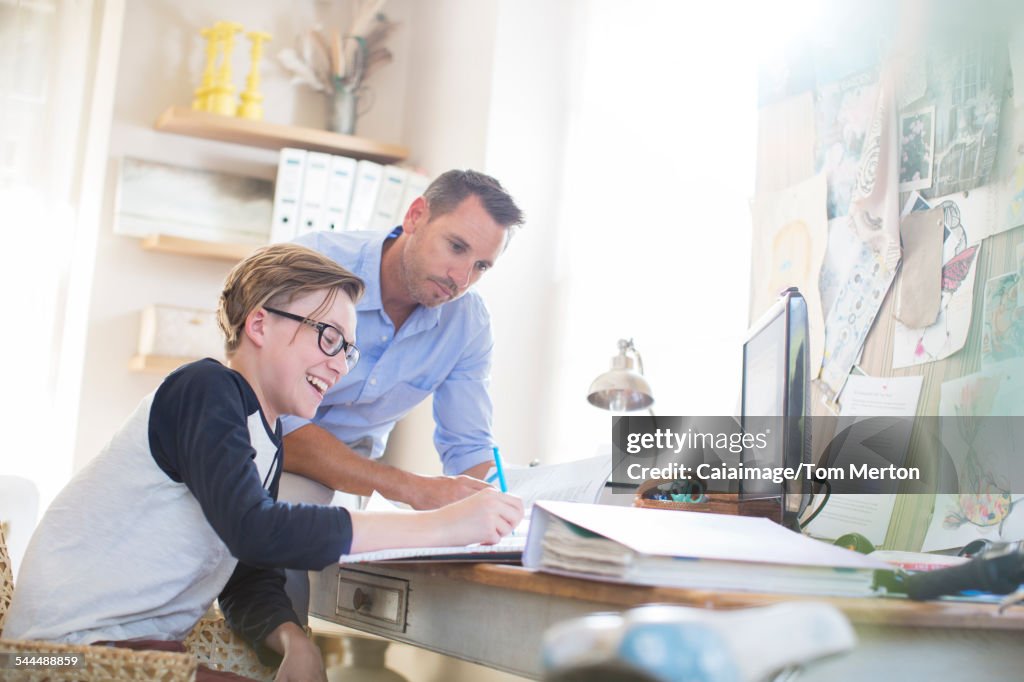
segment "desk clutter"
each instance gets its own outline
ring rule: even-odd
[[[657,682],[753,682],[767,680],[787,668],[851,650],[856,644],[856,636],[847,618],[832,605],[810,602],[793,602],[758,608],[737,609],[725,612],[663,604],[637,607],[621,613],[596,613],[558,623],[544,632],[543,659],[548,682],[567,682],[592,679],[629,681],[642,679]]]
[[[322,231],[387,230],[402,222],[405,211],[414,199],[420,196],[429,184],[429,178],[422,173],[392,165],[294,148],[283,148],[280,153],[274,197],[271,236],[271,243],[287,241],[306,233]]]
[[[633,504],[637,507],[652,509],[700,512],[767,518],[781,524],[783,520],[783,497],[778,495],[744,499],[737,493],[724,493],[706,492],[697,481],[680,482],[676,481],[665,482],[658,479],[651,479],[641,484],[636,493]]]

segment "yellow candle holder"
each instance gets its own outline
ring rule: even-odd
[[[259,91],[260,82],[259,63],[262,57],[263,43],[273,38],[269,33],[257,31],[246,33],[251,42],[251,67],[246,80],[246,88],[240,95],[241,102],[237,110],[237,116],[254,120],[262,120],[264,111],[262,104],[264,97]]]

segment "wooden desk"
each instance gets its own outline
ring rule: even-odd
[[[541,637],[548,626],[563,620],[596,611],[620,611],[641,604],[659,602],[713,609],[742,608],[810,598],[787,595],[734,593],[621,585],[549,575],[510,565],[425,563],[400,565],[375,564],[341,568],[333,567],[312,575],[310,614],[346,626],[527,677],[540,678]],[[825,599],[845,613],[855,627],[860,643],[851,653],[812,664],[799,679],[804,680],[931,680],[966,674],[973,680],[1020,679],[1024,665],[1024,607],[1013,607],[1000,617],[992,605],[941,602],[915,603],[900,599]]]

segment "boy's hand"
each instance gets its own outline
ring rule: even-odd
[[[324,670],[321,652],[296,623],[288,622],[276,628],[266,639],[266,644],[271,648],[283,654],[283,659],[275,677],[275,682],[326,682],[327,678]]]
[[[502,493],[489,486],[471,496],[430,513],[438,525],[437,529],[440,533],[441,545],[466,545],[475,543],[494,544],[510,533],[522,519],[524,514],[522,501],[516,497]]]

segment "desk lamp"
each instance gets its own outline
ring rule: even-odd
[[[587,400],[597,407],[615,412],[629,412],[647,409],[654,415],[650,408],[654,401],[652,390],[643,375],[643,366],[642,359],[632,340],[619,339],[618,344],[619,352],[611,361],[611,369],[597,377],[592,383],[588,392]],[[639,371],[634,369],[635,364]]]

